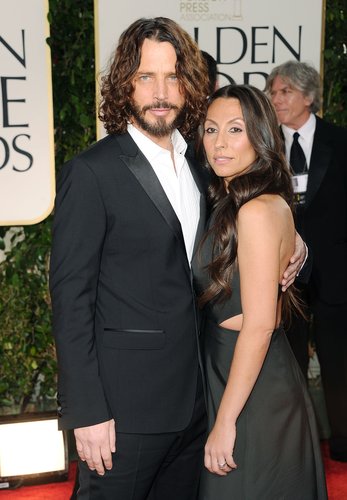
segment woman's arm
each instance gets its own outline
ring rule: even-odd
[[[240,210],[238,218],[238,260],[241,284],[241,295],[243,314],[243,321],[236,345],[226,388],[219,409],[214,427],[208,439],[205,449],[205,465],[210,471],[220,475],[224,475],[236,466],[232,457],[236,433],[236,422],[253,388],[263,364],[271,340],[271,336],[276,324],[277,302],[279,280],[282,272],[280,258],[282,243],[283,225],[283,215],[275,199],[267,197],[262,197],[247,203]],[[225,463],[229,464],[222,469],[219,464]]]

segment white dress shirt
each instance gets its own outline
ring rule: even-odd
[[[298,132],[300,136],[298,140],[302,148],[305,155],[306,160],[307,170],[309,170],[311,156],[314,137],[315,130],[316,126],[316,119],[315,115],[311,112],[309,119],[305,122],[303,126],[297,130],[290,128],[283,124],[281,126],[285,140],[285,144],[286,158],[289,165],[290,163],[289,159],[291,147],[293,142],[293,136],[295,132]],[[304,241],[306,252],[305,259],[297,275],[298,276],[306,262],[308,255],[308,249],[306,244]]]
[[[315,115],[311,113],[309,118],[302,127],[297,130],[292,129],[283,124],[281,126],[285,140],[285,145],[286,157],[289,165],[290,152],[293,140],[293,133],[298,132],[300,136],[298,141],[302,148],[305,155],[307,167],[309,169],[313,143],[314,136],[316,125],[316,120]]]
[[[128,124],[128,132],[151,165],[161,184],[181,224],[188,260],[190,263],[192,257],[196,233],[200,215],[200,193],[195,183],[185,156],[187,145],[181,134],[176,130],[172,133],[171,138],[173,147],[174,163],[173,163],[170,151],[161,147],[150,139],[139,130],[131,124]]]

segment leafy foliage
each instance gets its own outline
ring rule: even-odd
[[[47,398],[53,398],[54,394],[56,362],[51,336],[49,299],[47,281],[48,255],[50,241],[49,220],[38,225],[25,227],[25,239],[16,245],[9,254],[7,260],[1,265],[0,312],[1,333],[0,346],[0,404],[4,406],[13,404],[20,405],[22,412],[34,395],[34,391],[43,391]]]
[[[347,6],[345,0],[327,0],[326,7],[325,41],[324,62],[324,105],[323,103],[324,118],[331,122],[335,123],[342,126],[347,126],[347,31],[346,27],[347,19]]]
[[[78,152],[84,149],[95,140],[95,95],[94,16],[92,0],[49,0],[50,9],[48,18],[51,26],[48,42],[51,48],[53,71],[54,110],[56,154],[56,163],[58,167]]]

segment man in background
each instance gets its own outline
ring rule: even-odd
[[[309,305],[309,313],[313,313],[313,338],[320,364],[328,416],[331,429],[330,446],[331,458],[347,462],[347,331],[346,327],[347,309],[347,131],[323,120],[315,114],[321,109],[321,83],[319,74],[311,65],[301,62],[289,61],[273,69],[267,80],[266,90],[271,96],[283,134],[287,158],[292,170],[296,205],[296,226],[312,252],[313,260],[313,270],[307,286],[301,286],[302,295]],[[296,317],[288,333],[288,337],[294,352],[305,375],[308,367],[308,322]]]
[[[209,92],[208,94],[209,96],[213,94],[215,90],[219,89],[218,78],[218,72],[217,63],[216,61],[208,52],[201,50],[201,54],[207,66],[209,82]]]
[[[210,96],[219,88],[218,73],[218,66],[216,61],[213,56],[208,53],[208,52],[201,50],[201,54],[207,66],[208,71],[209,83],[209,96]],[[231,83],[235,83],[233,79],[229,76],[228,77],[228,82]]]

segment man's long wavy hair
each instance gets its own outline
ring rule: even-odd
[[[109,134],[120,133],[125,133],[127,129],[127,124],[131,119],[131,111],[128,105],[134,90],[133,81],[140,64],[142,44],[146,38],[160,42],[168,42],[174,47],[177,57],[176,70],[181,92],[185,99],[184,114],[178,129],[187,140],[193,138],[204,115],[206,107],[206,101],[208,93],[208,77],[207,68],[197,45],[188,34],[176,23],[170,19],[162,17],[157,17],[150,19],[142,18],[136,21],[126,30],[122,33],[108,74],[102,78],[101,94],[102,98],[99,109],[99,116]]]
[[[247,172],[235,178],[229,183],[227,193],[224,179],[214,174],[204,154],[206,166],[211,172],[211,182],[209,188],[209,198],[212,205],[213,222],[205,238],[211,234],[213,243],[213,260],[207,267],[210,278],[210,283],[199,298],[201,306],[210,301],[223,301],[232,294],[231,281],[234,264],[236,260],[238,244],[237,222],[238,212],[243,205],[254,198],[264,194],[279,194],[293,209],[293,192],[290,174],[283,151],[283,145],[275,112],[270,101],[263,92],[249,85],[229,85],[217,90],[209,100],[209,105],[219,98],[229,99],[233,98],[239,101],[242,111],[248,138],[256,154],[256,159]],[[291,286],[283,296],[282,308],[285,319],[290,319],[290,312],[294,308],[302,313],[300,303],[296,297],[295,290]],[[202,151],[203,127],[200,127],[199,144]]]

